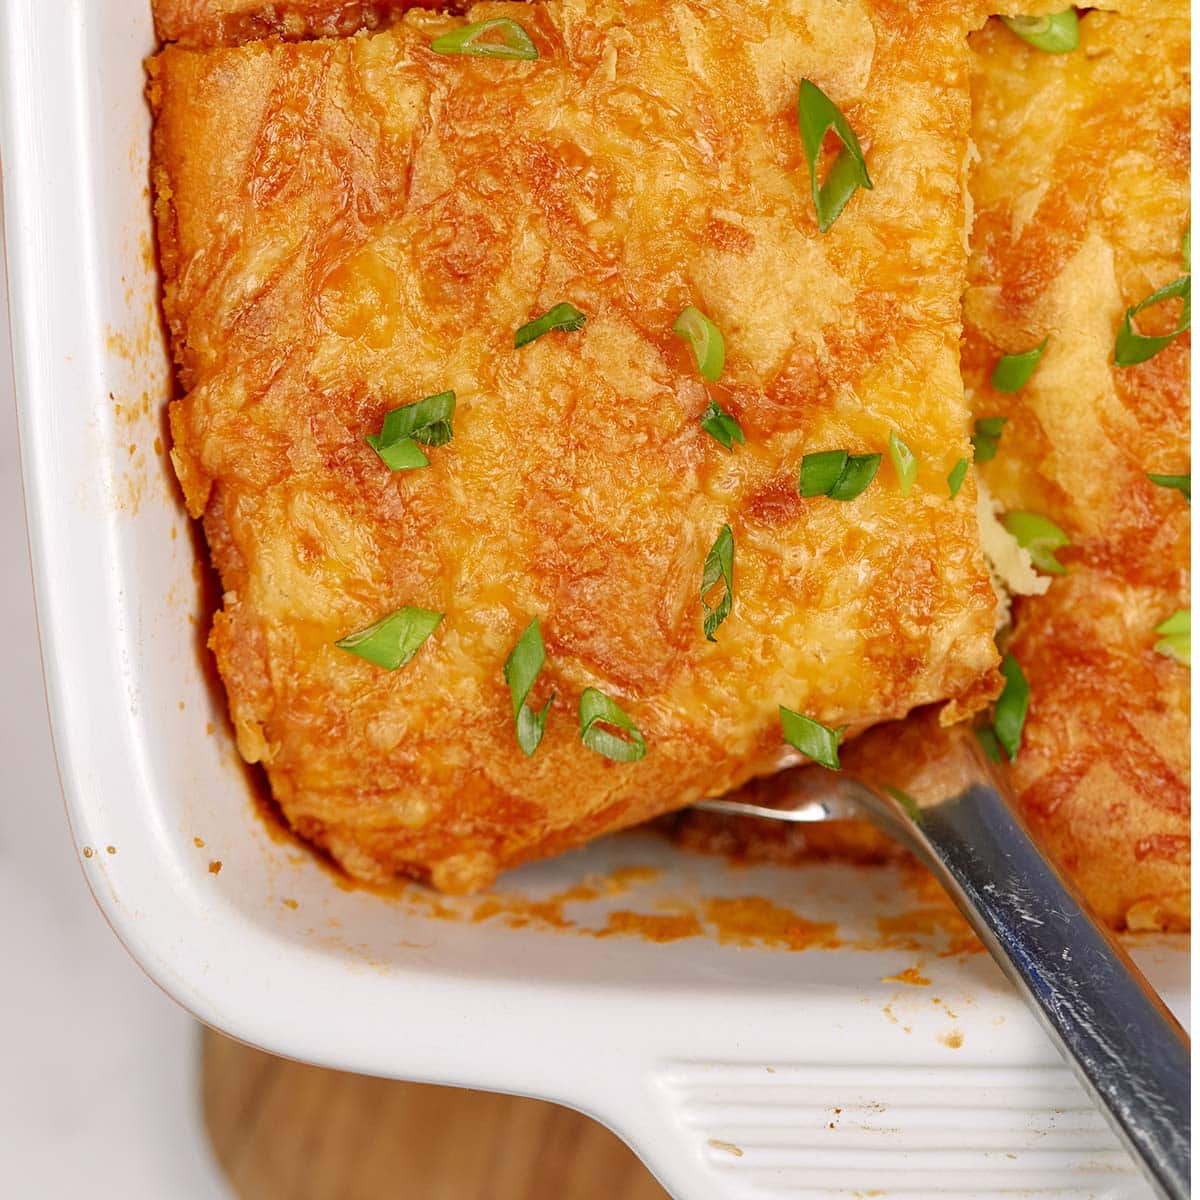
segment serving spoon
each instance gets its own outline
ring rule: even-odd
[[[1190,1196],[1190,1043],[1186,1034],[1121,946],[1092,913],[1075,888],[1039,850],[1002,783],[968,730],[946,732],[942,751],[901,790],[860,771],[859,777],[810,768],[789,772],[785,794],[778,807],[726,799],[703,800],[692,807],[706,811],[792,823],[865,818],[903,842],[929,867],[1055,1042],[1159,1196],[1179,1200]]]

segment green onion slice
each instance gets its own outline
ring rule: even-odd
[[[1157,290],[1140,303],[1126,310],[1123,321],[1118,331],[1113,360],[1117,366],[1126,367],[1139,364],[1155,356],[1175,339],[1190,328],[1190,275],[1185,275]],[[1147,308],[1174,298],[1182,299],[1182,309],[1176,328],[1169,334],[1158,336],[1143,335],[1134,328],[1133,318]]]
[[[579,709],[581,741],[590,749],[616,762],[626,763],[640,760],[646,755],[646,742],[637,727],[618,704],[596,688],[588,687],[581,695]],[[628,737],[619,736],[604,725],[623,731]]]
[[[1079,43],[1079,25],[1077,12],[1072,8],[1058,13],[1037,17],[1001,17],[1002,22],[1015,34],[1036,48],[1048,53],[1067,53],[1075,50]]]
[[[1174,659],[1183,665],[1190,666],[1190,609],[1177,611],[1155,628],[1154,632],[1163,636],[1155,645],[1154,649],[1157,653]]]
[[[827,495],[841,477],[849,458],[848,452],[844,450],[834,450],[803,455],[798,487],[800,495],[807,498],[822,495]]]
[[[587,319],[584,313],[566,301],[555,305],[542,316],[520,327],[515,334],[515,348],[520,348],[551,331],[575,332],[583,328]]]
[[[1182,235],[1181,244],[1181,252],[1184,272],[1190,274],[1190,224]]]
[[[825,495],[840,501],[848,501],[860,495],[875,477],[882,459],[881,454],[851,455],[842,449],[805,455],[802,460],[798,486],[800,496],[807,497]]]
[[[1025,352],[1001,356],[996,364],[991,379],[991,384],[994,390],[1005,393],[1014,393],[1020,390],[1029,380],[1037,366],[1048,344],[1048,337],[1037,346]]]
[[[912,796],[900,789],[891,785],[885,785],[885,789],[900,805],[912,821],[919,826],[923,821],[923,813],[918,803]]]
[[[881,454],[850,455],[841,476],[828,493],[830,498],[841,501],[847,501],[855,498],[862,493],[875,477],[881,462]]]
[[[504,664],[503,674],[511,692],[517,741],[525,754],[531,757],[537,749],[543,736],[549,710],[555,698],[553,692],[540,712],[530,709],[526,703],[531,690],[545,663],[545,649],[538,618],[534,617],[521,636]]]
[[[993,728],[996,739],[1006,752],[1010,762],[1015,761],[1020,748],[1030,695],[1028,682],[1012,653],[1005,655],[1000,669],[1006,681],[1003,691],[996,703],[993,718]]]
[[[711,400],[700,421],[701,427],[728,450],[732,450],[734,442],[745,444],[745,435],[738,421],[721,407],[717,400]]]
[[[987,757],[993,762],[998,764],[1003,762],[1002,752],[994,730],[989,726],[983,726],[975,730],[976,735]]]
[[[1069,536],[1060,528],[1046,517],[1036,513],[1024,511],[1013,511],[1003,514],[1002,522],[1007,530],[1016,540],[1020,546],[1028,551],[1034,566],[1046,573],[1060,575],[1067,573],[1067,568],[1055,558],[1055,550],[1071,544]]]
[[[1154,483],[1159,486],[1180,491],[1190,506],[1190,474],[1174,475],[1156,474],[1148,473],[1147,477]]]
[[[681,311],[673,326],[673,332],[688,341],[692,348],[698,370],[702,377],[714,383],[721,375],[725,360],[725,347],[721,332],[711,320],[696,307],[688,306]]]
[[[840,770],[838,747],[846,728],[831,729],[812,718],[781,706],[779,712],[784,739],[789,744],[815,762],[831,770]]]
[[[822,90],[808,79],[803,79],[800,84],[798,106],[800,131],[809,170],[813,199],[820,231],[825,233],[838,217],[855,191],[860,187],[869,190],[873,188],[858,139],[841,112]],[[831,129],[843,145],[823,185],[818,184],[817,174],[819,157],[825,136]]]
[[[975,420],[974,433],[971,439],[974,451],[974,458],[977,463],[990,461],[995,458],[1004,426],[1008,422],[1008,417],[989,417]]]
[[[456,397],[454,391],[447,391],[389,411],[385,416],[379,434],[366,436],[365,440],[376,452],[382,461],[393,471],[422,468],[429,465],[429,460],[415,443],[434,447],[441,446],[450,441],[453,435],[452,419],[455,409]]]
[[[955,499],[965,480],[969,466],[968,459],[961,458],[951,470],[947,478],[950,499]]]
[[[335,642],[337,647],[389,671],[397,669],[407,664],[442,621],[444,615],[417,607],[403,607],[364,629]]]
[[[730,525],[726,524],[722,527],[705,559],[701,589],[701,599],[704,611],[703,627],[706,639],[715,642],[715,631],[731,612],[733,597],[733,575],[734,541]],[[724,586],[721,598],[715,606],[710,606],[707,597],[716,584],[723,581]]]
[[[901,494],[906,497],[910,494],[917,475],[918,467],[917,461],[911,450],[893,431],[889,436],[889,453],[899,481]]]
[[[429,47],[433,52],[444,55],[472,55],[517,60],[537,60],[538,50],[524,27],[514,20],[502,17],[467,25],[435,38]],[[482,40],[494,31],[500,40]]]

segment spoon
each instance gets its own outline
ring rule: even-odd
[[[1072,884],[1044,857],[970,731],[945,731],[941,752],[899,790],[862,769],[857,778],[810,768],[790,772],[783,801],[778,808],[730,799],[704,800],[693,807],[706,811],[773,820],[810,822],[866,818],[905,844],[929,867],[1041,1022],[1160,1197],[1177,1200],[1190,1196],[1190,1043],[1188,1037],[1120,945],[1092,913]]]

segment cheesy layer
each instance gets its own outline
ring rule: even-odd
[[[1188,669],[1154,651],[1157,624],[1190,604],[1190,508],[1180,493],[1152,483],[1146,475],[1190,472],[1189,333],[1140,366],[1114,366],[1114,344],[1125,310],[1184,273],[1180,242],[1189,222],[1190,35],[1188,5],[1181,0],[1122,0],[1119,13],[1093,11],[1081,16],[1081,46],[1073,55],[1041,55],[995,22],[973,38],[973,136],[980,155],[970,183],[976,213],[965,311],[964,374],[977,416],[1007,415],[999,452],[980,471],[1001,508],[1036,512],[1051,518],[1072,540],[1057,556],[1070,573],[1053,578],[1046,594],[1016,600],[1011,650],[1030,680],[1031,698],[1023,746],[1009,773],[1018,799],[1045,845],[1067,866],[1100,913],[1116,924],[1177,926],[1188,921],[1190,791]],[[1027,349],[1045,339],[1048,347],[1028,384],[1013,396],[993,391],[989,380],[997,356]],[[1166,333],[1180,316],[1178,301],[1139,315],[1143,333]]]
[[[777,713],[781,704],[850,733],[941,698],[965,715],[995,693],[994,596],[979,548],[973,482],[950,501],[945,476],[970,447],[957,355],[965,268],[963,183],[969,118],[967,52],[956,4],[899,7],[884,0],[561,0],[535,5],[482,4],[468,18],[516,18],[540,49],[536,63],[434,55],[428,42],[459,21],[416,11],[382,34],[328,42],[260,43],[199,53],[171,47],[151,62],[157,204],[167,314],[186,395],[172,407],[173,455],[191,513],[203,517],[226,595],[212,635],[242,753],[263,765],[291,823],[362,878],[411,873],[452,891],[483,886],[502,868],[731,788],[788,760]],[[805,77],[824,88],[859,134],[872,177],[825,236],[818,233],[797,123],[797,84]],[[451,388],[458,394],[453,437],[423,470],[391,473],[364,441],[390,409]],[[538,708],[554,693],[544,742],[531,760],[517,746],[502,663],[534,615],[544,630],[548,662],[529,701]],[[335,647],[335,641],[408,604],[446,615],[409,665],[390,674]],[[649,744],[643,761],[618,765],[581,746],[577,707],[585,687],[597,687],[622,705]],[[799,497],[795,480],[804,454],[833,449],[885,455],[877,479],[855,500]],[[706,554],[724,524],[735,536],[733,611],[711,643],[703,637],[700,586]],[[691,303],[723,330],[728,359],[719,383],[706,384],[671,323]],[[513,349],[513,330],[563,300],[587,313],[587,327]],[[712,400],[741,421],[747,443],[727,452],[699,424]],[[920,464],[913,493],[902,496],[886,447],[895,430]]]
[[[1190,848],[1189,672],[1155,650],[1155,625],[1189,604],[1190,510],[1180,493],[1154,485],[1146,475],[1190,472],[1189,334],[1142,365],[1114,366],[1116,332],[1126,309],[1183,273],[1179,242],[1189,220],[1189,35],[1187,6],[1181,1],[1121,0],[1118,13],[1091,11],[1082,17],[1080,50],[1066,55],[1040,54],[995,21],[972,39],[973,138],[979,155],[970,181],[975,210],[964,342],[964,372],[976,417],[1007,416],[996,458],[977,466],[1000,509],[1037,512],[1059,524],[1073,544],[1057,553],[1069,573],[1033,581],[991,524],[983,535],[1014,595],[1010,649],[1029,680],[1030,702],[1021,750],[1007,773],[1018,800],[1043,844],[1073,876],[1094,908],[1113,926],[1145,930],[1189,927]],[[858,822],[832,823],[813,838],[704,814],[682,816],[675,834],[685,845],[729,846],[745,857],[795,861],[814,856],[885,858],[882,834]],[[940,749],[936,716],[927,712],[872,730],[846,750],[844,769],[905,786]],[[1047,349],[1029,382],[1015,395],[993,391],[989,378],[1000,355],[1030,350],[1048,336]],[[784,801],[795,785],[788,772],[744,792],[756,802]],[[1139,317],[1143,333],[1167,333],[1179,317],[1178,303]]]

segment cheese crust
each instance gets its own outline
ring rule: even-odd
[[[360,878],[413,874],[449,891],[484,887],[498,871],[772,772],[785,758],[779,704],[852,732],[947,697],[962,716],[995,694],[994,597],[978,544],[973,482],[951,502],[945,476],[970,447],[957,357],[965,266],[963,182],[969,121],[966,44],[957,5],[836,4],[815,0],[568,1],[475,7],[468,20],[505,16],[522,22],[541,52],[536,64],[433,55],[428,41],[461,21],[414,11],[384,33],[326,42],[263,42],[201,53],[170,47],[150,62],[156,197],[167,315],[186,396],[172,405],[173,457],[192,515],[202,516],[226,595],[212,635],[242,755],[263,763],[288,820]],[[797,84],[808,76],[842,108],[865,148],[875,189],[857,192],[827,235],[818,235],[796,118]],[[450,388],[458,394],[452,442],[429,451],[429,469],[391,473],[364,442],[389,409]],[[548,658],[530,704],[555,696],[543,745],[531,760],[518,749],[502,663],[532,616],[542,624]],[[388,674],[332,644],[406,604],[445,613],[443,624],[405,668]],[[593,685],[622,704],[650,746],[642,762],[615,765],[579,744],[578,700]],[[857,500],[800,499],[795,480],[804,453],[834,449],[885,454],[878,477]],[[705,555],[724,523],[736,539],[734,612],[707,643],[699,593]],[[719,384],[705,384],[671,323],[686,304],[698,305],[724,333],[728,360]],[[515,352],[513,330],[565,299],[588,314],[584,331],[550,334]],[[743,424],[747,444],[727,453],[698,423],[714,398]],[[921,464],[912,495],[902,496],[886,452],[894,429]]]
[[[1010,649],[1029,680],[1030,702],[1020,755],[1007,771],[1016,797],[1042,843],[1075,879],[1095,910],[1114,927],[1185,930],[1190,924],[1190,698],[1188,669],[1154,651],[1156,624],[1190,604],[1190,509],[1180,493],[1153,485],[1146,473],[1179,474],[1190,471],[1189,333],[1141,366],[1113,366],[1115,335],[1125,310],[1184,272],[1179,253],[1189,207],[1189,26],[1183,1],[1122,0],[1118,13],[1093,11],[1082,16],[1080,50],[1063,56],[1039,53],[994,21],[972,39],[973,137],[979,156],[970,181],[975,210],[962,367],[977,417],[1007,416],[997,456],[978,468],[1002,509],[1043,513],[1070,535],[1073,545],[1057,554],[1070,573],[1051,577],[1045,594],[1015,598]],[[796,861],[814,856],[884,858],[883,835],[861,822],[830,823],[815,837],[697,813],[682,817],[675,834],[684,844],[733,848],[744,857]],[[900,724],[875,728],[846,750],[844,769],[904,784],[938,748],[935,715],[921,712]],[[989,378],[999,356],[1035,347],[1048,335],[1048,347],[1029,383],[1014,395],[995,392]],[[1167,333],[1178,316],[1178,306],[1140,317],[1143,333]],[[757,802],[787,798],[787,773],[746,791]]]
[[[1018,799],[1044,844],[1072,872],[1095,908],[1113,924],[1176,928],[1188,924],[1190,793],[1188,668],[1154,652],[1155,626],[1190,603],[1190,508],[1179,492],[1154,485],[1146,475],[1190,472],[1189,333],[1141,365],[1121,368],[1112,363],[1116,334],[1126,309],[1184,273],[1180,241],[1190,221],[1190,10],[1183,0],[1123,0],[1118,11],[1083,14],[1078,52],[1059,56],[1039,54],[994,22],[972,39],[974,135],[980,158],[970,183],[975,212],[962,370],[977,416],[1007,415],[999,453],[980,470],[1002,508],[1044,513],[1070,536],[1072,545],[1057,554],[1070,573],[1053,579],[1047,594],[1016,600],[1011,650],[1030,680],[1031,698],[1023,746],[1009,774]],[[1047,350],[1029,383],[1014,396],[993,392],[989,377],[998,355],[1027,349],[1048,336]],[[1139,315],[1143,333],[1166,333],[1178,319],[1178,302]]]

